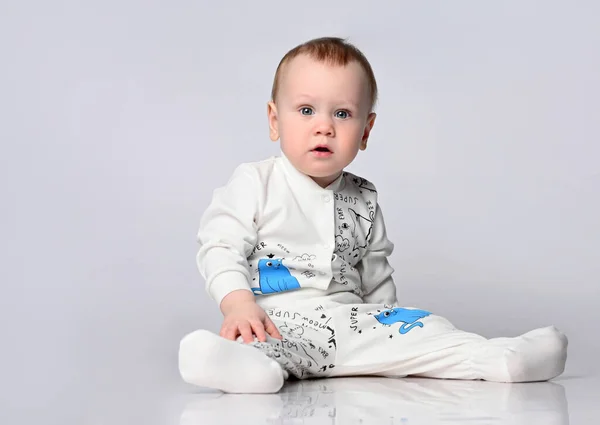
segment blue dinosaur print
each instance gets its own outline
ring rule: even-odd
[[[252,288],[255,295],[276,293],[300,288],[300,285],[297,279],[291,275],[287,267],[282,264],[282,259],[261,259],[258,264],[259,280],[259,288]]]
[[[393,309],[386,310],[374,316],[379,323],[389,326],[392,324],[400,322],[404,322],[399,329],[400,334],[405,334],[415,327],[423,327],[423,323],[417,321],[432,314],[428,311],[417,309],[393,308]]]

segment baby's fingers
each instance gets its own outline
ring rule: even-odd
[[[221,329],[220,332],[220,336],[226,339],[234,341],[236,340],[239,333],[238,331],[238,327],[234,325],[228,325],[224,324]]]
[[[246,344],[250,343],[254,341],[253,336],[252,329],[249,322],[244,322],[239,324],[239,330],[244,342]]]
[[[271,320],[267,317],[266,317],[264,321],[265,323],[265,329],[267,333],[273,337],[281,340],[283,338],[282,337],[277,328]]]
[[[263,324],[260,320],[256,320],[251,323],[252,329],[258,340],[262,342],[266,342],[266,335],[265,330]]]

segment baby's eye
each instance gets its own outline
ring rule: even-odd
[[[344,119],[348,118],[350,115],[348,111],[344,110],[338,110],[340,111],[336,111],[335,115],[337,118]]]
[[[308,107],[303,107],[301,108],[300,109],[300,113],[303,115],[312,115],[313,113],[313,112],[312,108]]]

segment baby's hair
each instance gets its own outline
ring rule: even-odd
[[[376,80],[371,65],[363,53],[356,47],[347,41],[343,39],[335,37],[323,37],[310,40],[297,46],[288,52],[281,60],[276,71],[272,88],[271,99],[275,102],[279,87],[279,81],[281,77],[281,71],[285,64],[297,56],[304,54],[318,61],[333,65],[344,66],[353,61],[358,62],[361,66],[366,74],[368,80],[370,95],[370,106],[372,111],[377,101],[377,97],[378,93]]]

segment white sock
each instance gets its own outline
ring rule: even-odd
[[[516,338],[515,344],[507,348],[506,361],[507,369],[512,382],[522,382],[545,381],[553,378],[563,373],[566,364],[568,340],[566,336],[553,326],[549,326],[531,331]]]
[[[279,364],[254,347],[225,339],[208,331],[198,330],[187,335],[181,340],[179,354],[179,371],[184,381],[196,385],[220,390],[230,393],[274,393],[280,390],[284,382],[284,373]]]

